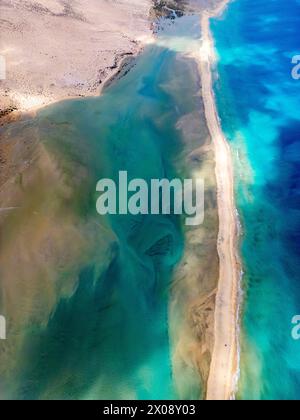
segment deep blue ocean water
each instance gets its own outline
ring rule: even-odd
[[[236,199],[242,225],[241,248],[244,270],[244,302],[242,318],[241,359],[241,375],[237,397],[247,399],[300,399],[300,342],[292,339],[292,317],[300,312],[300,90],[300,80],[292,79],[292,57],[300,54],[300,0],[238,0],[231,3],[223,17],[212,20],[212,29],[219,58],[215,83],[215,90],[222,126],[231,145],[235,163]]]

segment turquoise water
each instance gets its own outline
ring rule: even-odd
[[[169,350],[167,309],[168,305],[167,287],[171,277],[171,270],[180,258],[183,240],[178,220],[165,216],[128,216],[110,216],[109,225],[116,237],[111,242],[107,268],[97,276],[95,266],[86,267],[81,271],[78,286],[73,296],[60,302],[40,340],[29,352],[36,362],[29,360],[29,372],[25,372],[26,377],[37,378],[36,387],[32,386],[26,397],[38,398],[57,377],[64,378],[67,363],[72,371],[72,382],[63,386],[63,396],[75,398],[166,398],[174,396]],[[132,73],[113,87],[100,99],[64,103],[41,112],[39,116],[42,126],[46,118],[56,125],[67,121],[72,127],[72,137],[58,138],[57,144],[51,134],[47,141],[54,149],[68,148],[59,153],[71,155],[73,161],[89,170],[90,191],[83,191],[78,200],[81,206],[89,197],[91,202],[83,216],[87,218],[89,212],[95,213],[94,191],[98,180],[104,178],[117,179],[119,170],[127,170],[129,178],[171,178],[176,174],[171,155],[180,147],[180,139],[174,129],[167,130],[172,124],[174,115],[168,106],[171,98],[167,91],[159,88],[159,78],[164,78],[176,55],[171,50],[149,49]],[[62,390],[50,388],[48,397],[56,397]],[[85,144],[83,149],[73,142],[80,141],[80,133]],[[165,119],[160,126],[159,116]],[[46,361],[42,357],[43,353],[48,355]],[[63,349],[65,357],[59,355]],[[62,335],[62,342],[56,341]]]
[[[292,57],[300,53],[299,37],[300,17],[300,0],[274,0],[265,2],[260,0],[238,0],[231,3],[223,18],[212,19],[212,28],[220,60],[215,85],[218,107],[224,131],[231,144],[235,162],[236,200],[242,223],[241,251],[244,268],[244,309],[242,319],[242,344],[241,374],[238,397],[245,399],[300,399],[300,342],[291,339],[292,316],[300,313],[300,277],[299,272],[300,240],[300,81],[292,79]]]
[[[15,183],[22,198],[22,208],[7,218],[3,234],[7,239],[7,249],[3,249],[1,309],[10,320],[9,340],[0,343],[3,373],[1,377],[1,397],[21,399],[165,399],[178,397],[173,378],[169,332],[169,290],[174,269],[182,257],[184,244],[182,221],[178,216],[149,215],[100,217],[96,212],[96,184],[102,177],[117,180],[119,171],[128,171],[129,178],[154,179],[181,177],[189,174],[185,159],[195,146],[176,125],[182,118],[199,110],[197,68],[194,61],[182,55],[199,39],[198,18],[188,17],[180,20],[162,35],[157,45],[147,47],[128,74],[109,88],[101,97],[62,102],[41,110],[36,117],[11,125],[1,133],[13,143],[18,136],[25,143],[30,139],[36,141],[35,171],[22,174]],[[185,398],[197,398],[201,394],[199,377],[195,372],[179,379],[186,384]],[[9,244],[12,240],[17,251],[17,264],[5,269],[11,258]],[[196,122],[194,139],[198,148],[201,139]],[[28,230],[30,235],[25,245],[18,232],[26,237]],[[10,290],[6,277],[9,273],[11,285],[18,284]]]

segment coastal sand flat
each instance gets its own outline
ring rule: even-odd
[[[151,0],[26,0],[0,0],[0,55],[6,60],[6,80],[0,80],[0,90],[1,96],[0,111],[13,107],[22,110],[27,110],[69,97],[92,95],[98,93],[101,82],[112,74],[125,53],[135,54],[144,40],[151,36],[150,25],[148,17],[151,4]]]

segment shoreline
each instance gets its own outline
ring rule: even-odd
[[[6,64],[6,77],[0,81],[0,89],[2,96],[0,103],[0,118],[2,126],[16,115],[22,115],[61,101],[83,97],[97,97],[103,84],[118,72],[125,58],[137,55],[152,36],[151,23],[149,16],[153,0],[128,0],[111,3],[104,0],[79,0],[67,8],[58,0],[40,0],[36,2],[30,0],[25,3],[19,0],[11,0],[11,3],[3,3],[0,7],[2,19],[0,27],[3,33],[0,44],[0,53]]]
[[[119,11],[117,5],[105,5],[104,10],[99,10],[97,0],[90,0],[90,13],[80,0],[74,9],[58,14],[46,4],[42,17],[46,19],[47,25],[42,26],[41,32],[46,28],[50,34],[43,43],[45,51],[40,52],[38,58],[48,57],[42,63],[41,69],[45,72],[45,62],[47,70],[45,74],[41,73],[45,86],[41,84],[41,74],[37,79],[29,78],[25,91],[23,85],[19,86],[20,78],[16,77],[17,67],[9,66],[6,72],[11,75],[5,79],[0,88],[3,92],[4,98],[0,104],[0,127],[20,119],[25,115],[35,115],[36,111],[63,101],[100,96],[106,88],[129,71],[146,46],[155,41],[155,21],[163,15],[161,9],[156,9],[154,0],[144,0],[137,6],[136,0],[126,0]],[[32,47],[32,34],[28,37],[28,31],[24,32],[27,37],[22,36],[21,40],[17,38],[22,31],[17,29],[23,25],[11,24],[14,29],[4,28],[17,45],[25,51]],[[74,37],[72,33],[75,26],[70,26],[70,21],[74,25],[80,25],[77,29],[85,34],[84,44],[80,45],[85,54],[78,58],[79,45],[75,45],[74,63],[70,58],[65,64],[65,57],[70,57],[70,50]],[[30,1],[24,10],[24,17],[20,18],[22,22],[32,19],[36,24],[36,17],[41,18],[39,9],[34,9]],[[64,42],[68,47],[64,54],[60,54],[60,60],[56,57],[57,49],[53,41],[63,35]],[[10,46],[9,42],[3,41],[0,48],[8,46],[4,50],[9,64],[14,62],[10,56],[16,48]],[[17,15],[3,8],[7,23],[15,20]],[[74,68],[81,70],[83,76],[73,76]],[[66,26],[61,34],[61,18]],[[11,0],[16,2],[16,10],[21,10],[17,0]],[[34,46],[32,55],[36,53],[38,47]],[[99,35],[101,40],[94,45]],[[66,42],[67,33],[71,38]],[[15,99],[15,93],[19,95],[19,99]],[[65,71],[63,81],[61,72]],[[32,74],[37,76],[30,66]],[[26,63],[30,64],[26,56]],[[40,0],[41,4],[46,0]],[[48,74],[50,68],[52,73]],[[71,10],[73,14],[69,16]],[[111,35],[112,41],[109,41]]]
[[[205,110],[206,121],[214,145],[216,162],[215,171],[216,175],[219,221],[218,250],[220,265],[218,288],[216,297],[214,335],[215,339],[207,387],[206,400],[234,400],[239,373],[239,325],[241,265],[238,254],[238,230],[237,211],[235,206],[233,165],[230,147],[222,131],[216,107],[215,97],[213,91],[212,68],[214,61],[214,42],[211,35],[209,19],[221,15],[230,1],[224,0],[214,11],[204,11],[201,17],[202,39],[202,54],[199,65],[202,82],[202,94]]]
[[[38,111],[64,101],[85,99],[88,98],[96,98],[101,96],[107,88],[111,86],[114,82],[123,77],[123,71],[125,74],[133,68],[136,60],[143,51],[146,45],[140,45],[135,53],[124,53],[121,59],[111,73],[104,79],[95,92],[88,95],[80,95],[68,96],[55,99],[46,104],[39,105],[32,107],[28,109],[17,109],[10,112],[0,117],[0,128],[12,122],[19,120],[27,115],[31,117],[34,117]]]

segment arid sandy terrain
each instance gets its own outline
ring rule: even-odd
[[[12,109],[29,110],[67,97],[96,94],[101,84],[115,69],[124,56],[135,54],[146,39],[151,36],[151,26],[148,18],[152,0],[10,0],[0,0],[0,55],[6,60],[6,80],[0,80],[0,111],[2,115]]]

